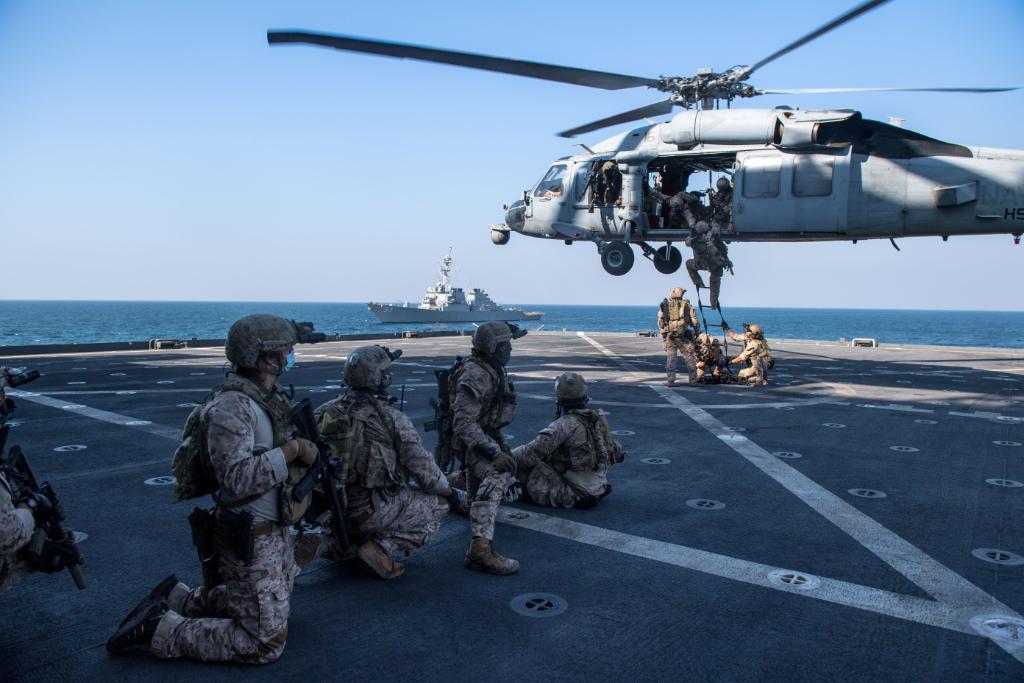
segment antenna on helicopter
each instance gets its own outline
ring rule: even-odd
[[[575,143],[574,147],[575,146],[577,146],[582,148],[588,153],[592,155],[596,154],[595,153],[591,148],[586,145],[582,143]]]

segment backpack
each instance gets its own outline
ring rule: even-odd
[[[218,487],[209,456],[205,431],[201,423],[201,414],[206,404],[216,393],[211,393],[198,405],[192,409],[183,428],[181,442],[173,455],[171,470],[176,479],[171,501],[175,502],[202,497],[213,493]]]
[[[354,434],[354,423],[351,414],[354,402],[348,401],[332,402],[317,409],[315,415],[321,436],[329,444],[331,460],[335,462],[338,481],[343,485],[348,482],[352,465]]]
[[[239,391],[254,400],[266,410],[273,420],[274,413],[266,403],[254,392],[249,383],[230,375],[223,383],[215,388],[190,412],[182,432],[182,439],[172,458],[171,470],[176,479],[175,488],[172,494],[172,502],[197,498],[216,492],[219,487],[209,454],[205,426],[202,419],[202,413],[209,402],[225,391]],[[235,504],[244,503],[236,500]],[[279,430],[275,426],[275,433]]]

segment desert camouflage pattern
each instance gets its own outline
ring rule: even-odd
[[[699,329],[699,323],[695,312],[688,299],[670,299],[668,302],[669,314],[666,319],[665,311],[659,308],[658,325],[664,338],[663,347],[666,352],[666,374],[669,382],[675,382],[677,367],[677,354],[681,354],[686,365],[689,378],[691,384],[697,382],[695,346],[692,336],[685,333],[689,327],[695,330]]]
[[[726,367],[727,361],[721,347],[715,338],[705,332],[698,336],[696,346],[696,373],[699,378],[705,376],[709,369],[713,377],[719,378],[722,369]]]
[[[657,198],[667,209],[667,227],[676,229],[685,228],[689,225],[688,208],[696,199],[694,195],[681,190],[681,191],[671,195],[666,194],[656,189],[652,189],[652,192]]]
[[[718,225],[712,225],[703,220],[695,220],[691,225],[691,231],[684,243],[692,248],[693,258],[687,260],[685,265],[688,273],[695,286],[705,287],[699,271],[708,271],[710,275],[710,306],[717,308],[719,304],[718,297],[724,268],[732,269],[733,264],[728,257],[728,248],[720,236],[720,229]]]
[[[273,662],[283,653],[288,631],[289,601],[298,569],[293,557],[292,541],[286,527],[277,526],[272,533],[255,537],[253,562],[247,564],[240,562],[227,547],[221,550],[220,570],[225,582],[211,590],[202,587],[189,590],[182,598],[173,593],[169,605],[172,609],[161,619],[151,644],[151,650],[160,658],[190,657],[198,660],[259,664]]]
[[[228,501],[237,501],[258,497],[286,480],[289,471],[280,447],[291,436],[290,417],[290,405],[283,393],[276,386],[269,399],[257,405],[246,392],[235,390],[221,391],[205,406],[201,416],[202,423],[206,430],[207,445],[219,488],[219,496]],[[272,447],[268,450],[256,449],[257,410],[264,409],[270,406],[269,414],[273,427]],[[246,382],[258,391],[257,386],[242,378],[237,378],[237,382]]]
[[[346,483],[347,515],[352,535],[375,541],[388,553],[397,551],[410,552],[425,545],[438,530],[449,508],[447,502],[437,496],[450,492],[447,479],[438,467],[432,455],[424,449],[420,436],[410,419],[387,402],[365,393],[358,399],[348,396],[341,397],[316,408],[316,414],[321,418],[346,411],[351,418],[353,427],[351,465],[347,468]],[[327,553],[337,554],[339,549],[333,542]],[[410,478],[416,485],[415,490],[409,486]]]
[[[490,460],[473,452],[479,445],[491,443],[506,453],[511,451],[500,430],[512,421],[516,403],[514,387],[505,374],[493,368],[483,360],[474,356],[467,360],[457,376],[452,405],[453,419],[453,452],[466,464],[468,492],[471,500],[470,511],[471,536],[493,540],[494,528],[498,507],[512,479],[512,473],[502,473],[495,470]]]
[[[28,561],[18,556],[18,551],[28,544],[31,539],[34,528],[33,516],[29,510],[15,508],[8,483],[0,474],[0,591],[7,590],[32,571]]]
[[[217,548],[224,583],[210,590],[204,587],[193,589],[161,621],[151,644],[152,651],[161,658],[188,657],[209,661],[228,661],[246,663],[265,663],[275,661],[284,650],[290,597],[297,572],[291,538],[286,526],[272,523],[273,532],[255,537],[253,560],[246,565],[228,546]],[[219,494],[231,501],[253,501],[274,493],[288,477],[288,468],[279,445],[267,450],[257,443],[257,410],[264,410],[241,391],[226,391],[219,394],[205,406],[202,416],[211,461],[219,486]],[[287,402],[275,387],[271,404],[277,414],[282,415]],[[274,442],[284,438],[279,432],[280,425],[274,429]]]
[[[712,193],[710,199],[711,224],[725,230],[731,233],[734,232],[732,200],[733,200],[733,190],[730,186],[728,189],[722,189]]]
[[[584,498],[600,498],[608,491],[607,471],[610,465],[623,461],[624,456],[621,444],[611,436],[606,418],[599,411],[582,408],[568,411],[539,432],[536,438],[527,444],[516,447],[513,451],[518,467],[518,477],[523,481],[528,495],[533,502],[542,506],[572,508]]]
[[[735,358],[751,362],[750,366],[743,369],[737,375],[739,379],[749,381],[753,384],[768,384],[768,367],[771,361],[770,351],[766,341],[758,336],[754,336],[748,333],[736,334],[730,331],[729,336],[735,341],[744,343],[744,350]]]

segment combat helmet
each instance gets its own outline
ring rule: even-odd
[[[747,330],[750,335],[755,338],[763,338],[763,329],[761,325],[756,323],[754,323],[747,326]]]
[[[731,185],[729,180],[723,176],[717,179],[716,185],[717,189],[723,192],[731,189]]]
[[[681,287],[675,287],[670,290],[669,297],[671,299],[681,299],[686,290]]]
[[[390,374],[389,369],[395,359],[401,356],[402,350],[391,351],[387,348],[379,345],[370,345],[356,348],[348,356],[344,372],[344,380],[346,385],[351,388],[378,391],[386,388],[390,383]]]
[[[510,342],[514,339],[518,339],[526,335],[527,331],[515,325],[500,321],[489,321],[480,325],[474,332],[472,339],[472,349],[486,355],[493,355],[501,343]]]
[[[588,400],[588,394],[585,380],[581,374],[571,372],[561,374],[556,378],[555,385],[556,402],[560,405],[584,403]]]
[[[261,353],[285,349],[297,343],[298,336],[295,324],[291,321],[277,316],[265,314],[252,314],[238,320],[230,327],[225,344],[225,355],[230,362],[241,368],[255,368]]]

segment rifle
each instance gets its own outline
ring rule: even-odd
[[[451,373],[451,369],[435,370],[435,375],[438,388],[438,397],[430,398],[430,404],[434,411],[434,419],[427,422],[424,426],[425,431],[438,431],[438,441],[434,451],[435,460],[442,471],[449,474],[452,470],[453,456],[450,440],[450,436],[452,432],[452,422],[451,408],[449,400],[449,384]],[[461,361],[460,357],[456,362],[456,366]]]
[[[292,489],[292,499],[297,502],[301,501],[311,494],[315,485],[319,483],[322,487],[331,513],[332,524],[343,552],[350,548],[345,521],[345,512],[335,485],[338,475],[336,468],[329,458],[330,448],[319,432],[310,399],[306,397],[293,407],[291,415],[292,421],[299,436],[311,442],[317,446],[319,453],[317,460],[307,473]]]
[[[11,487],[13,500],[17,502],[26,501],[31,508],[39,533],[35,534],[28,546],[28,555],[34,567],[51,574],[66,566],[79,590],[84,589],[86,585],[78,565],[84,564],[84,559],[75,542],[73,532],[63,526],[64,516],[63,505],[49,482],[38,483],[20,447],[15,444],[0,461],[0,470]],[[44,556],[44,547],[47,542],[60,546],[66,552],[61,552],[58,557]],[[10,426],[4,425],[0,429],[0,449],[6,441]]]

